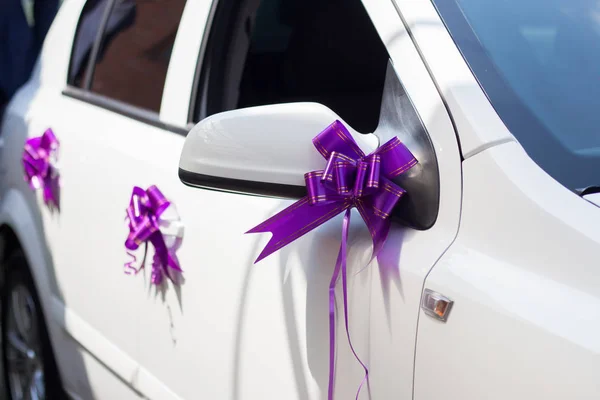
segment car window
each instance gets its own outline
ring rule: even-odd
[[[68,84],[75,87],[84,88],[87,77],[88,65],[93,46],[109,2],[109,0],[88,0],[84,6],[82,13],[80,17],[74,41],[68,78]]]
[[[222,0],[217,8],[208,43],[196,103],[193,122],[212,114],[231,109],[261,105],[305,101],[322,103],[332,109],[355,129],[362,132],[372,132],[377,126],[387,64],[389,56],[360,0]]]
[[[598,133],[600,97],[600,4],[595,0],[433,0],[451,35],[498,114],[532,159],[548,173],[569,189],[576,190],[600,183],[600,137]]]
[[[186,0],[93,0],[88,2],[82,15],[72,58],[70,78],[75,86],[82,86],[82,77],[88,73],[89,90],[94,93],[150,111],[159,111],[171,53]],[[93,68],[85,68],[86,60],[89,56],[99,25],[103,26]],[[105,3],[110,3],[107,10]]]

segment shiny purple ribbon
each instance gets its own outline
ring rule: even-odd
[[[246,233],[272,232],[272,237],[259,256],[256,263],[336,216],[345,211],[340,249],[329,287],[329,310],[330,346],[328,399],[333,400],[335,368],[335,287],[341,272],[342,280],[344,316],[347,339],[354,356],[364,369],[365,375],[356,394],[357,399],[364,384],[368,379],[369,369],[360,359],[352,346],[348,324],[347,275],[347,252],[348,230],[352,208],[356,206],[372,237],[374,249],[372,259],[378,255],[384,244],[390,228],[390,214],[400,199],[406,193],[403,189],[391,181],[417,164],[417,160],[403,143],[396,136],[367,156],[363,153],[346,128],[340,121],[335,121],[312,140],[317,150],[327,161],[325,169],[304,174],[308,195]]]
[[[129,223],[129,234],[126,241],[125,246],[132,261],[125,264],[127,274],[138,273],[145,265],[137,269],[131,265],[137,260],[132,252],[138,249],[141,244],[150,242],[154,247],[155,253],[152,265],[151,282],[157,285],[161,284],[165,275],[174,280],[168,268],[182,272],[177,259],[167,246],[160,228],[160,217],[171,204],[157,187],[153,185],[146,190],[134,186],[129,206],[126,210]]]
[[[59,198],[58,194],[59,184],[59,176],[56,164],[59,147],[59,142],[52,130],[49,127],[42,136],[28,139],[25,144],[22,160],[25,175],[25,179],[34,191],[42,187],[43,193],[43,197],[45,204],[59,208]]]

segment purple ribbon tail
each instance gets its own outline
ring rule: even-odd
[[[357,208],[369,231],[372,238],[373,246],[372,256],[371,257],[369,263],[378,257],[387,239],[388,234],[391,227],[391,222],[388,218],[384,219],[377,217],[372,208],[369,207],[367,202],[358,200],[357,204]]]
[[[57,178],[48,177],[44,178],[43,191],[43,198],[46,205],[51,205],[57,209],[59,209],[59,195],[58,197],[59,189],[59,183]]]
[[[162,283],[164,275],[168,273],[165,266],[161,260],[161,256],[155,248],[155,253],[153,258],[151,276],[151,282],[156,285],[160,285]]]
[[[344,317],[346,334],[350,348],[355,358],[361,365],[365,372],[363,379],[357,390],[355,399],[358,400],[361,390],[364,385],[368,380],[369,371],[367,367],[359,357],[353,347],[349,330],[348,303],[347,276],[347,250],[348,234],[351,215],[351,209],[347,209],[343,221],[342,235],[340,249],[333,274],[329,286],[329,313],[330,335],[329,373],[328,394],[328,400],[334,400],[335,368],[336,333],[335,306],[335,288],[341,271],[342,278],[343,300]]]
[[[305,234],[326,222],[345,210],[351,207],[352,203],[348,201],[334,202],[317,206],[310,205],[309,197],[305,197],[290,206],[247,232],[245,233],[258,233],[271,232],[273,236],[258,257],[255,262],[256,263]]]
[[[125,274],[130,275],[133,273],[134,275],[138,273],[140,271],[133,266],[133,265],[137,260],[137,259],[133,253],[129,251],[127,251],[127,255],[131,257],[131,260],[126,263],[125,264]]]
[[[155,249],[155,253],[153,261],[153,264],[151,281],[157,285],[161,283],[164,276],[172,277],[171,276],[167,268],[171,268],[177,271],[183,272],[178,262],[174,259],[166,245],[162,234],[160,231],[156,231],[151,235],[150,241],[153,245]]]
[[[330,341],[329,346],[329,370],[328,393],[328,400],[334,400],[335,369],[336,339],[336,326],[335,313],[336,309],[335,300],[335,287],[340,274],[341,266],[342,249],[340,248],[332,277],[330,281],[329,290],[329,337]],[[342,233],[342,241],[345,239]]]

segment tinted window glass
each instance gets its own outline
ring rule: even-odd
[[[159,112],[170,56],[186,0],[116,0],[110,12],[110,17],[105,28],[93,75],[91,91],[144,109]]]
[[[331,108],[355,129],[364,132],[372,132],[377,126],[387,63],[389,56],[360,0],[260,0],[230,1],[222,0],[219,5],[207,52],[203,82],[207,87],[204,103],[197,108],[196,119],[225,110],[260,105],[303,101],[318,102]]]
[[[532,158],[553,177],[571,190],[600,184],[600,135],[598,131],[600,124],[600,23],[600,4],[595,0],[433,0],[454,39],[500,117]]]
[[[108,0],[88,0],[85,5],[80,18],[74,43],[71,58],[71,62],[68,81],[70,85],[83,88],[85,83],[88,64],[94,42],[96,38],[107,6],[109,2]]]

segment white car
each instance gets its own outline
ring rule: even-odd
[[[420,162],[395,182],[409,193],[392,212],[390,233],[378,259],[369,264],[373,246],[369,231],[355,209],[348,233],[349,327],[354,348],[369,370],[368,386],[359,393],[361,399],[467,400],[596,399],[600,396],[600,212],[596,190],[600,180],[600,44],[597,1],[547,0],[65,0],[48,35],[32,79],[15,96],[4,113],[0,137],[0,231],[2,263],[2,350],[8,393],[12,399],[151,399],[327,399],[330,355],[328,289],[341,241],[342,214],[253,265],[270,235],[244,233],[305,196],[304,173],[326,167],[310,140],[336,119],[344,124],[366,154],[397,135]],[[134,187],[146,189],[155,184],[178,212],[182,242],[176,253],[184,280],[153,285],[149,257],[141,273],[125,275],[127,226],[125,215]],[[50,127],[59,141],[60,209],[54,209],[25,181],[22,160],[25,141],[43,134]],[[335,399],[353,399],[365,373],[347,344],[339,283],[337,287]],[[144,246],[135,252],[139,268]]]

